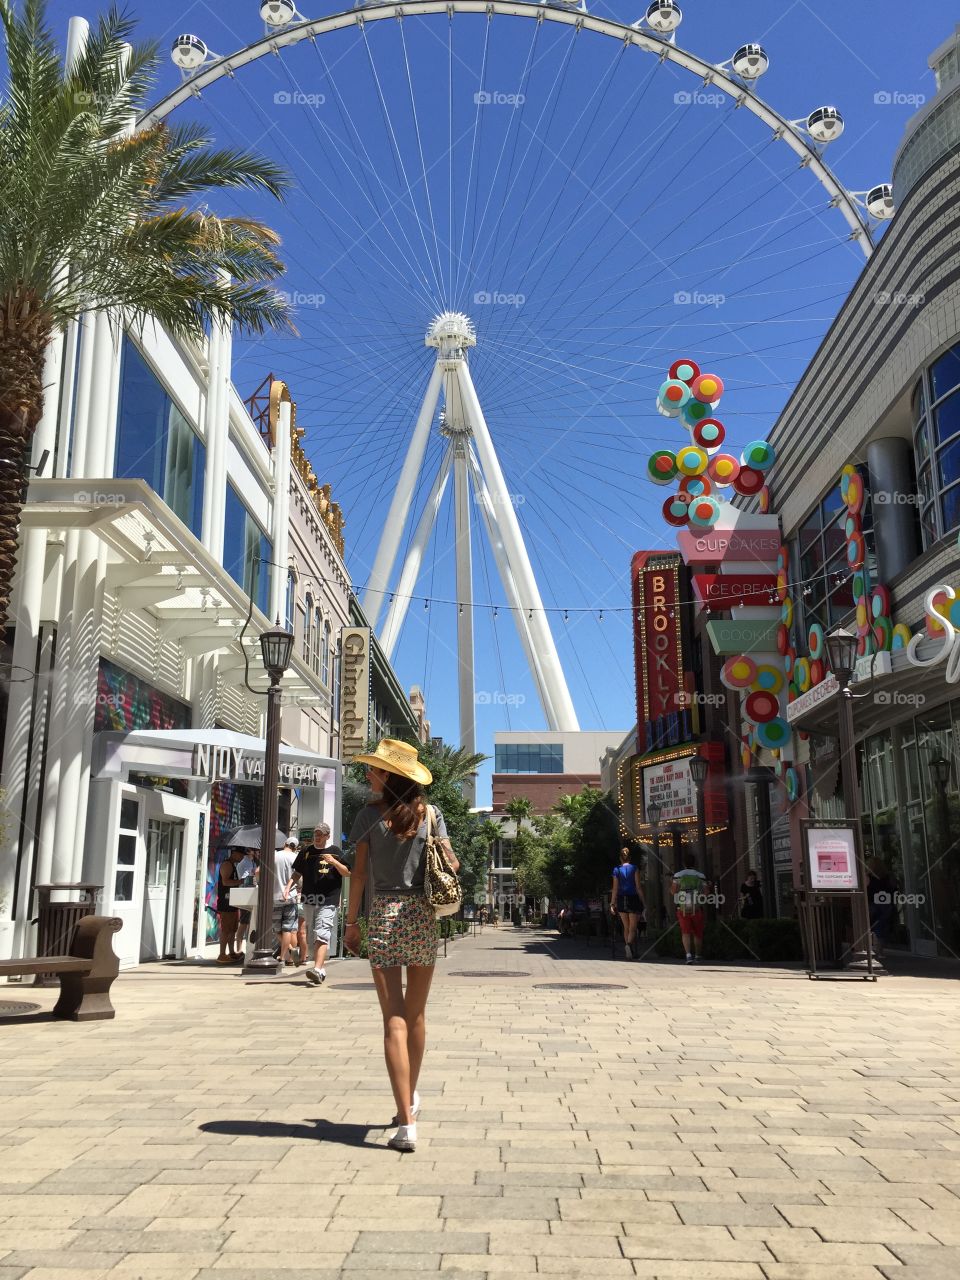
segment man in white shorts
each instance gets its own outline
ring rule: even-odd
[[[333,849],[329,847],[330,829],[326,823],[319,823],[315,829],[313,843],[300,849],[294,862],[288,888],[296,883],[300,890],[300,899],[304,906],[308,938],[312,940],[314,948],[314,967],[307,971],[306,978],[315,985],[321,985],[326,979],[325,964],[340,905],[342,880],[350,874],[349,867],[335,856]]]

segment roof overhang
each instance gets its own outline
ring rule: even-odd
[[[157,776],[193,779],[199,781],[228,781],[262,785],[265,744],[264,739],[223,729],[188,729],[105,731],[95,735],[92,767],[94,779],[127,781],[131,772]],[[282,783],[334,790],[338,788],[342,767],[340,761],[296,748],[280,745],[280,779]]]

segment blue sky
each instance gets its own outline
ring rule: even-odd
[[[297,185],[282,208],[262,199],[223,200],[223,211],[257,213],[281,231],[301,337],[237,341],[233,377],[244,395],[272,371],[291,385],[313,466],[345,508],[348,563],[358,589],[366,582],[392,488],[432,365],[422,337],[435,311],[454,304],[472,314],[479,335],[470,364],[524,532],[582,727],[627,730],[635,719],[628,571],[632,552],[671,543],[658,509],[666,495],[644,476],[649,452],[681,443],[680,429],[655,413],[654,397],[672,359],[687,355],[726,379],[721,415],[734,449],[766,433],[864,263],[822,189],[752,115],[670,65],[610,40],[524,19],[439,16],[355,26],[256,63],[181,108],[181,117],[203,121],[221,141],[268,151],[294,171]],[[911,7],[889,0],[849,0],[831,5],[745,0],[735,5],[687,0],[677,43],[716,63],[747,41],[761,41],[772,63],[757,92],[790,119],[828,103],[842,109],[847,129],[825,157],[850,191],[887,181],[905,122],[934,86],[926,57],[951,31],[957,11],[944,0]],[[416,592],[432,602],[413,601],[395,663],[403,683],[424,685],[435,733],[456,741],[456,612],[449,495]],[[493,730],[545,727],[492,559],[478,538],[475,573],[479,743],[491,752]],[[180,31],[198,34],[220,55],[262,35],[257,6],[136,2],[129,7],[165,48]],[[57,2],[50,6],[55,29],[74,13],[94,17],[97,4]],[[590,11],[632,22],[646,5],[600,4]],[[179,74],[165,59],[157,94],[175,86]],[[427,464],[436,470],[442,441],[433,437]],[[303,5],[310,17],[336,10]]]

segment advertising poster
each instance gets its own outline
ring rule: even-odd
[[[852,827],[810,827],[806,830],[808,862],[809,886],[812,891],[842,890],[847,891],[859,889],[855,834]]]
[[[688,756],[645,768],[643,774],[645,813],[654,802],[661,806],[660,823],[665,824],[683,819],[697,818],[696,792],[690,772]]]

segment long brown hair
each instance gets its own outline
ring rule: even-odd
[[[395,836],[401,839],[409,839],[415,836],[422,820],[425,807],[425,800],[421,787],[415,782],[398,774],[387,771],[380,802],[383,810],[383,818]]]

